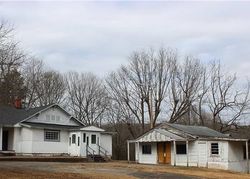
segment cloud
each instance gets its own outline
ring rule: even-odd
[[[79,71],[90,71],[102,76],[119,67],[119,65],[126,62],[127,58],[132,51],[144,48],[153,47],[157,48],[161,46],[177,48],[181,55],[191,54],[201,58],[205,61],[209,59],[220,59],[231,71],[236,72],[241,76],[246,76],[250,75],[248,68],[250,59],[250,24],[249,22],[250,14],[249,10],[250,2],[190,2],[186,3],[174,2],[99,2],[92,3],[88,2],[4,2],[0,4],[0,17],[15,24],[18,39],[23,47],[34,54],[44,59],[44,61],[54,68],[60,71],[76,70]]]

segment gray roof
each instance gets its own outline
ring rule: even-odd
[[[2,106],[1,104],[0,109],[0,124],[5,125],[13,125],[41,111],[52,105],[43,106],[34,108],[24,109],[16,109],[15,107],[7,106]]]
[[[82,127],[79,123],[79,126],[67,125],[54,124],[50,124],[46,123],[47,124],[43,123],[37,123],[27,122],[23,122],[22,124],[32,127],[41,128],[45,128],[46,126],[46,128],[61,129],[70,129],[74,130],[72,129],[80,130],[81,126]]]
[[[167,126],[169,126],[173,128],[183,132],[197,137],[212,138],[228,138],[229,136],[225,134],[223,134],[219,132],[214,130],[207,127],[201,126],[192,126],[188,125],[174,124],[167,123]]]

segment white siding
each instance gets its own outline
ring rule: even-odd
[[[15,126],[14,131],[13,138],[14,136],[13,141],[13,150],[15,150],[17,152],[21,151],[21,146],[22,136],[21,132],[22,128],[16,127]]]
[[[189,142],[189,166],[198,166],[198,157],[199,159],[198,150],[199,150],[198,147],[198,141],[192,141],[194,142]]]
[[[226,141],[209,141],[208,143],[207,141],[208,157],[208,168],[222,169],[227,170],[228,168],[228,142]],[[218,143],[219,145],[219,155],[212,155],[211,152],[211,143]]]
[[[139,148],[139,158],[138,162],[140,163],[149,164],[155,164],[159,163],[157,161],[157,143],[140,143]],[[151,144],[151,154],[142,154],[142,144]],[[136,155],[138,151],[138,147],[136,147]],[[137,157],[136,159],[138,159]]]
[[[14,133],[14,140],[15,142],[14,149],[17,153],[28,154],[33,154],[37,153],[38,154],[42,153],[49,154],[55,154],[68,153],[68,132],[63,130],[60,131],[60,140],[61,141],[57,142],[44,141],[44,129],[34,129],[28,128],[22,127],[24,128],[15,128]]]
[[[100,145],[109,153],[106,155],[112,156],[112,135],[106,134],[101,134],[101,136]]]
[[[20,153],[32,153],[32,138],[33,132],[32,134],[32,129],[28,128],[21,128],[21,140],[20,140],[18,145],[20,146],[20,150],[18,152],[18,150],[15,152]]]
[[[197,166],[198,158],[198,154],[197,141],[189,141],[189,150],[188,148],[189,156],[189,166]],[[176,165],[179,166],[187,166],[187,155],[185,154],[176,154]],[[174,165],[174,147],[172,142],[171,145],[171,165]],[[181,143],[187,143],[185,142],[176,142],[176,144]]]
[[[244,156],[243,151],[243,147],[245,147],[245,142],[229,142],[228,147],[228,157],[229,161],[228,165],[228,169],[234,171],[243,172],[247,172],[247,160],[242,156]]]
[[[42,112],[37,116],[35,116],[28,120],[28,122],[39,123],[52,124],[71,125],[78,126],[78,124],[69,117],[71,116],[68,115],[62,110],[60,108],[54,107]],[[47,120],[47,116],[50,116],[49,120],[48,118]],[[53,119],[52,117],[53,115]]]
[[[32,129],[33,136],[32,141],[32,153],[53,153],[57,154],[64,153],[68,153],[68,138],[69,134],[68,131],[62,130],[60,130],[60,140],[59,142],[49,141],[44,141],[44,130],[42,129]]]

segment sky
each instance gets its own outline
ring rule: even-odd
[[[237,73],[240,78],[246,78],[250,75],[250,2],[148,2],[124,2],[119,1],[113,2],[63,2],[56,1],[52,2],[0,2],[0,19],[7,21],[15,26],[16,39],[20,42],[20,46],[33,55],[43,60],[54,69],[63,72],[71,71],[88,72],[92,72],[98,75],[103,76],[116,69],[122,64],[126,64],[129,56],[133,51],[152,48],[156,49],[161,47],[177,49],[180,59],[187,55],[191,55],[198,58],[205,63],[211,60],[220,60],[226,70]]]

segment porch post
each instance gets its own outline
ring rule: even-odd
[[[139,146],[139,142],[137,142],[137,163],[139,163],[139,157],[140,151]]]
[[[129,144],[130,144],[128,140],[127,142],[127,159],[129,164],[130,162],[130,153]]]
[[[186,144],[186,149],[187,163],[187,167],[189,167],[189,149],[188,151],[189,145],[187,144],[189,144],[187,139]]]
[[[2,134],[3,130],[2,126],[0,126],[0,152],[2,149]]]
[[[175,140],[173,141],[174,147],[174,166],[176,166],[176,141]]]
[[[249,160],[248,149],[249,151],[248,146],[248,139],[246,142],[246,153],[247,167],[247,172],[249,175]]]

